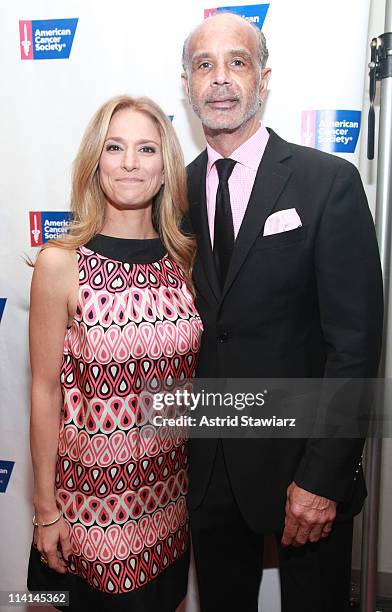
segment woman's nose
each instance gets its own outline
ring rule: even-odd
[[[137,155],[134,151],[130,150],[125,150],[122,157],[122,163],[121,165],[123,169],[129,172],[138,167],[138,160]]]

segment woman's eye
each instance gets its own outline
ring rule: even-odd
[[[146,146],[141,147],[140,151],[146,153],[155,153],[155,149],[153,147],[149,146],[146,145]]]
[[[107,145],[106,146],[106,151],[118,151],[120,150],[120,146],[117,144],[109,144]]]

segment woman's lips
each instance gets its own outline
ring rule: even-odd
[[[116,178],[117,182],[128,183],[137,183],[142,182],[142,179],[126,177],[117,179]]]

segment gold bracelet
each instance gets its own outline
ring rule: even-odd
[[[33,526],[38,527],[38,526],[43,527],[51,526],[59,521],[63,515],[63,513],[60,509],[59,511],[59,515],[57,518],[50,522],[46,523],[38,523],[36,520],[35,514],[32,520]]]

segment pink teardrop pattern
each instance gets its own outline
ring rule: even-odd
[[[152,393],[160,389],[163,381],[191,378],[194,372],[201,333],[201,324],[181,271],[167,256],[151,264],[126,264],[106,258],[83,247],[78,250],[80,288],[75,318],[65,337],[61,379],[64,396],[64,410],[60,430],[56,480],[57,500],[71,526],[73,560],[69,571],[79,575],[94,587],[110,593],[128,592],[151,581],[185,552],[189,542],[188,520],[185,503],[187,487],[187,463],[186,442],[182,431],[163,427],[158,436],[151,424],[153,414]]]

